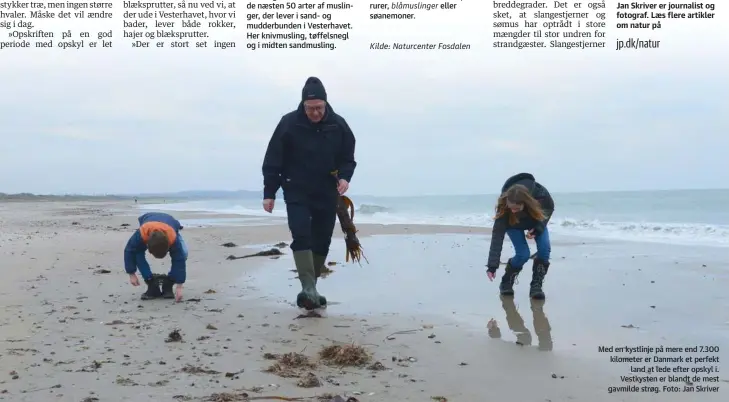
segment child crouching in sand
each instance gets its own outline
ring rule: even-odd
[[[141,285],[135,272],[139,271],[148,287],[146,292],[141,296],[142,300],[146,300],[160,298],[181,300],[183,285],[186,279],[186,262],[188,255],[188,250],[184,240],[179,232],[182,228],[180,222],[170,215],[165,213],[151,212],[143,215],[138,218],[140,226],[130,238],[124,250],[125,271],[129,274],[130,282],[135,287]],[[164,258],[169,253],[171,260],[171,267],[169,273],[160,281],[152,272],[145,255],[147,250],[155,257],[159,259]],[[177,284],[174,294],[173,292],[173,284]]]
[[[504,237],[508,235],[515,249],[515,254],[506,265],[505,272],[500,285],[500,294],[509,296],[514,294],[513,286],[518,275],[530,258],[530,252],[527,239],[535,239],[538,254],[534,260],[532,278],[530,286],[530,297],[539,300],[546,299],[542,288],[544,279],[548,271],[551,247],[547,225],[554,210],[554,202],[548,190],[535,180],[534,176],[528,173],[520,173],[508,179],[502,188],[502,193],[497,203],[487,267],[488,278],[492,281],[499,266]]]

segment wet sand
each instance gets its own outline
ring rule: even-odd
[[[259,251],[266,245],[289,240],[285,225],[197,227],[209,219],[240,219],[236,217],[176,212],[188,225],[183,232],[191,252],[184,302],[138,300],[143,288],[131,288],[122,267],[122,251],[139,215],[127,202],[27,203],[0,203],[0,249],[4,278],[0,285],[0,366],[0,401],[124,401],[247,400],[211,394],[245,392],[251,397],[274,396],[314,398],[325,394],[354,396],[360,401],[427,401],[440,395],[450,401],[717,401],[726,399],[729,379],[725,373],[699,373],[701,377],[719,377],[716,384],[695,382],[691,393],[607,392],[608,386],[643,385],[621,383],[620,375],[631,375],[628,363],[609,363],[609,356],[629,356],[625,353],[598,353],[598,346],[721,347],[720,352],[696,352],[692,356],[718,356],[726,362],[729,345],[729,273],[725,249],[670,246],[575,239],[553,236],[553,263],[545,285],[548,301],[533,305],[527,295],[530,272],[522,273],[514,300],[498,298],[498,282],[489,283],[484,274],[488,232],[470,228],[368,225],[361,228],[369,265],[343,264],[343,241],[337,232],[330,257],[334,272],[321,281],[320,291],[330,299],[327,318],[295,319],[300,312],[291,305],[299,287],[287,247],[279,259],[264,257],[228,261],[225,257]],[[373,361],[362,367],[329,366],[323,362],[289,374],[304,377],[311,372],[322,385],[303,389],[297,377],[285,378],[263,371],[272,364],[271,356],[295,351],[316,360],[319,349],[332,343],[358,345],[371,352]],[[170,262],[150,258],[154,271],[164,272]],[[719,392],[695,393],[697,385],[720,386]],[[169,333],[179,328],[182,342],[166,342]],[[721,363],[683,364],[687,367],[721,367]],[[384,371],[367,368],[373,362],[380,362]],[[226,242],[257,247],[221,247]],[[664,373],[633,373],[639,376],[658,376]],[[507,243],[502,260],[511,253]],[[662,390],[664,383],[650,383]]]

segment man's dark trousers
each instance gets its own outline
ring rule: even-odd
[[[289,229],[292,235],[292,242],[290,247],[293,252],[311,250],[315,255],[326,257],[328,254],[336,221],[336,210],[338,199],[336,194],[328,194],[319,196],[300,197],[294,202],[287,201],[286,205]]]

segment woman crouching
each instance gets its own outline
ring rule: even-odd
[[[520,173],[508,179],[502,188],[502,193],[497,202],[487,267],[488,278],[492,281],[500,264],[500,260],[505,234],[509,236],[516,253],[507,263],[500,285],[501,295],[514,295],[513,287],[517,277],[530,258],[530,250],[526,239],[535,239],[537,250],[537,254],[533,264],[532,280],[530,286],[530,297],[540,300],[546,299],[542,288],[544,279],[548,271],[551,248],[547,224],[554,210],[554,202],[547,189],[536,181],[533,175],[526,173]]]

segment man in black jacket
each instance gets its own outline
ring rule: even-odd
[[[318,294],[316,284],[327,257],[336,220],[336,209],[339,195],[343,195],[347,190],[357,164],[354,158],[355,138],[345,119],[336,114],[327,100],[327,93],[321,81],[315,77],[310,77],[303,87],[301,101],[297,109],[283,116],[275,130],[269,143],[262,167],[264,182],[263,208],[269,213],[273,211],[277,190],[282,187],[286,206],[289,228],[293,239],[291,246],[302,289],[297,298],[297,306],[310,310],[326,306],[326,298]]]
[[[500,286],[501,295],[514,295],[513,286],[516,278],[530,257],[530,252],[527,239],[534,239],[537,246],[537,255],[534,261],[532,279],[530,286],[530,297],[537,299],[544,299],[545,295],[542,288],[544,279],[548,271],[551,246],[547,225],[554,211],[554,202],[548,190],[535,180],[534,176],[528,173],[521,173],[509,178],[503,186],[497,205],[487,266],[489,279],[492,281],[500,264],[500,259],[505,235],[508,235],[515,249],[515,256],[508,261]]]

